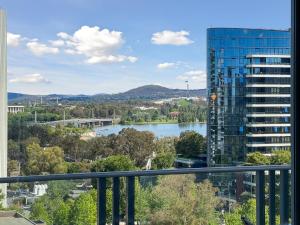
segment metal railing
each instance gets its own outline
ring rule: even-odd
[[[289,165],[272,165],[268,166],[246,166],[224,167],[189,168],[183,169],[152,170],[130,171],[100,172],[95,172],[72,174],[35,175],[30,176],[8,177],[4,177],[0,178],[0,183],[36,182],[41,181],[65,180],[88,179],[97,179],[97,225],[106,225],[106,193],[107,187],[106,183],[108,178],[113,178],[112,194],[112,225],[119,225],[120,219],[120,177],[126,177],[126,192],[127,196],[126,211],[126,224],[131,225],[135,225],[135,178],[145,176],[173,175],[194,174],[207,174],[226,173],[249,172],[256,172],[256,225],[265,225],[265,207],[266,203],[265,196],[265,171],[268,171],[269,193],[269,224],[272,225],[276,224],[275,221],[276,214],[275,201],[275,189],[276,185],[275,178],[275,171],[280,171],[280,224],[284,225],[288,224],[289,216],[289,170],[291,169]]]

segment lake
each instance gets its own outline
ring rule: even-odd
[[[154,124],[132,125],[120,125],[120,124],[108,126],[100,127],[94,129],[98,137],[99,136],[106,136],[110,134],[117,134],[124,128],[133,128],[139,131],[149,131],[154,133],[156,137],[161,138],[161,137],[172,136],[179,136],[181,132],[189,130],[192,130],[197,132],[204,136],[206,136],[206,131],[207,127],[206,124],[198,123],[188,123],[186,124]]]

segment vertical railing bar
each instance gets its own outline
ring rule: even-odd
[[[289,193],[288,184],[288,170],[281,170],[280,173],[280,223],[281,225],[285,225],[288,224],[288,218],[289,202],[288,197]]]
[[[113,180],[113,204],[112,221],[112,225],[119,225],[120,215],[120,178],[118,177],[114,177]]]
[[[126,214],[127,220],[127,225],[134,225],[135,215],[135,177],[133,176],[129,176],[131,177],[127,177],[127,216]]]
[[[100,225],[106,225],[106,178],[98,178],[97,181],[97,218],[97,224]]]
[[[256,224],[259,225],[265,225],[265,202],[264,179],[264,171],[256,171]]]
[[[276,215],[275,198],[275,193],[276,195],[275,188],[275,172],[274,170],[270,170],[269,173],[269,225],[274,225],[276,221]]]

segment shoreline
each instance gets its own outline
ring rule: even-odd
[[[176,121],[168,121],[166,122],[162,121],[158,121],[156,122],[131,122],[127,122],[123,124],[120,123],[116,124],[112,124],[115,125],[151,125],[168,124],[179,124],[177,125],[184,124],[182,125],[187,124],[207,124],[207,122],[191,122],[179,123]]]

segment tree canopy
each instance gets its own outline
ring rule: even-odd
[[[207,152],[206,139],[200,134],[194,131],[186,131],[181,133],[179,138],[175,146],[177,155],[178,154],[180,154],[184,157],[191,158],[196,157],[200,154],[206,154]]]

